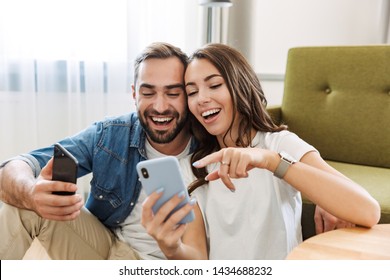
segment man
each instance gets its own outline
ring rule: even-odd
[[[82,197],[78,194],[69,196],[53,195],[52,191],[76,191],[76,184],[52,181],[52,147],[43,148],[15,158],[2,164],[0,171],[0,197],[6,204],[1,207],[0,220],[1,226],[0,259],[21,259],[29,247],[34,237],[38,238],[51,257],[57,259],[105,259],[109,258],[156,259],[164,258],[156,243],[145,231],[140,222],[140,202],[145,198],[136,174],[136,164],[143,159],[166,155],[185,156],[190,152],[191,138],[187,124],[187,106],[183,83],[184,72],[188,58],[180,49],[165,43],[156,43],[147,47],[136,59],[133,92],[137,107],[138,116],[134,113],[96,123],[74,136],[65,139],[59,142],[76,157],[79,163],[79,177],[92,172],[91,191],[85,207]]]
[[[78,194],[67,196],[53,195],[52,191],[76,191],[77,185],[69,183],[52,181],[52,159],[53,147],[46,147],[4,162],[0,166],[0,199],[6,203],[0,209],[0,259],[22,259],[34,238],[38,238],[52,259],[164,259],[165,257],[152,237],[148,235],[140,222],[141,205],[146,196],[142,189],[136,173],[136,164],[144,159],[170,155],[183,157],[192,151],[193,145],[187,122],[187,105],[183,79],[188,57],[179,49],[166,43],[154,43],[147,47],[136,59],[133,92],[137,107],[137,114],[133,113],[95,123],[83,131],[59,142],[76,157],[79,163],[79,177],[92,172],[91,191],[85,206],[82,197]]]

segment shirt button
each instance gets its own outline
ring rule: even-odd
[[[132,203],[129,205],[133,206],[134,204],[134,202],[130,202]]]
[[[99,195],[99,199],[103,199],[103,195]]]

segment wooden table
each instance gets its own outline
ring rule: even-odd
[[[369,229],[360,227],[340,229],[335,230],[320,234],[307,239],[293,250],[287,257],[288,260],[317,260],[344,259],[354,260],[358,259],[365,260],[375,259],[373,260],[385,259],[390,260],[390,224],[379,224]]]

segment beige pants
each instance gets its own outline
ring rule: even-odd
[[[139,259],[138,254],[127,244],[118,240],[111,231],[107,228],[93,215],[85,208],[83,208],[79,217],[73,221],[65,222],[52,221],[41,218],[35,212],[21,209],[3,203],[0,207],[0,260],[12,259],[10,260],[22,259],[26,252],[29,248],[34,238],[38,238],[40,242],[52,259],[69,260],[73,260],[116,259]]]

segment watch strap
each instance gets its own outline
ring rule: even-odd
[[[279,164],[274,172],[274,176],[279,177],[277,178],[283,179],[288,169],[291,164],[292,163],[286,162],[282,156]]]

